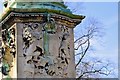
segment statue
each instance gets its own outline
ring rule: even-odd
[[[4,3],[3,2],[5,9],[8,5],[8,0],[5,0]]]
[[[14,0],[4,0],[3,4],[5,8],[9,7],[12,3]]]

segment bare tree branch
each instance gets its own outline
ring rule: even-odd
[[[90,19],[90,23],[85,27],[84,26],[82,31],[85,30],[85,31],[79,34],[83,36],[81,36],[77,38],[76,39],[74,42],[75,46],[74,50],[76,50],[74,51],[78,53],[74,55],[77,57],[78,61],[75,66],[76,72],[77,70],[78,80],[80,80],[80,78],[88,78],[92,77],[92,78],[97,76],[104,75],[108,76],[108,75],[113,71],[109,69],[109,66],[111,65],[102,62],[102,60],[92,60],[92,59],[86,62],[86,60],[87,60],[89,59],[85,59],[89,56],[87,55],[89,50],[91,49],[92,43],[93,42],[91,42],[93,38],[97,37],[101,37],[99,36],[100,34],[99,30],[100,31],[102,31],[98,28],[101,26],[102,26],[101,24],[99,27],[99,25],[96,25],[100,23],[97,21],[94,20],[96,19]],[[77,34],[78,36],[78,33]]]
[[[92,67],[92,69],[87,71],[85,71],[77,78],[79,79],[84,77],[84,75],[89,74],[96,74],[97,73],[102,74],[107,76],[111,73],[110,69],[109,71],[107,67],[110,65],[108,63],[107,65],[102,67],[98,69],[96,69]],[[108,70],[108,73],[104,71],[103,70],[104,68],[107,72]],[[95,63],[94,64],[95,66]],[[88,65],[88,64],[87,63],[87,65]],[[92,64],[92,66],[93,66],[93,65]]]
[[[81,57],[75,67],[76,69],[77,67],[80,63],[84,57],[90,46],[89,35],[87,40],[88,44],[87,47],[83,53],[82,57]]]
[[[86,40],[85,41],[80,43],[79,41],[77,48],[73,49],[75,50],[78,50],[79,48],[80,47],[84,44],[88,42],[88,39]]]

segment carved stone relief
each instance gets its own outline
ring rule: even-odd
[[[24,23],[23,30],[23,35],[22,33],[23,39],[23,55],[25,59],[25,67],[24,71],[26,75],[26,77],[58,77],[67,77],[68,74],[66,70],[69,65],[70,58],[70,54],[69,39],[70,33],[68,28],[64,26],[60,25],[56,26],[56,32],[54,29],[54,33],[51,33],[49,30],[47,33],[46,29],[48,29],[46,25],[37,23]],[[51,36],[55,37],[57,41],[58,45],[51,43]],[[52,46],[58,47],[58,50],[53,53],[52,53],[54,49]],[[47,48],[53,48],[51,49],[44,49],[47,47],[43,46],[45,45],[49,46]],[[48,54],[47,52],[46,50],[48,50]],[[48,39],[50,40],[45,40]]]
[[[14,66],[12,62],[13,62],[13,58],[17,57],[16,56],[16,45],[15,41],[16,43],[15,38],[15,27],[13,26],[8,29],[6,29],[2,30],[2,50],[1,48],[2,52],[2,73],[4,76],[8,76],[11,74],[9,74],[11,70],[12,67]]]

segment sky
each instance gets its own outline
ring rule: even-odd
[[[111,75],[107,77],[113,77],[113,78],[118,76],[117,70],[118,72],[118,65],[117,67],[118,63],[118,3],[116,2],[86,2],[88,1],[82,3],[77,3],[80,6],[76,6],[72,7],[71,5],[68,5],[68,7],[77,8],[75,7],[79,8],[76,10],[80,10],[78,9],[82,10],[75,13],[79,14],[87,16],[86,17],[80,25],[76,27],[79,27],[74,30],[78,29],[79,30],[80,26],[84,25],[85,20],[86,20],[90,17],[94,17],[103,23],[104,27],[103,32],[104,30],[104,36],[99,39],[101,40],[97,40],[95,39],[91,42],[95,45],[92,47],[95,47],[95,52],[98,54],[90,54],[90,56],[98,57],[99,58],[105,60],[109,60],[110,62],[115,64],[115,66],[114,66],[116,70],[116,71],[115,75]],[[0,13],[2,13],[2,3],[0,0]],[[76,5],[76,3],[75,3],[72,4]]]
[[[99,55],[99,56],[104,57],[102,56],[108,57],[112,61],[116,63],[117,63],[118,59],[117,60],[118,54],[118,3],[108,2],[97,3],[93,2],[95,3],[85,3],[86,11],[84,12],[85,14],[83,15],[92,16],[98,19],[103,23],[104,27],[104,33],[105,33],[103,37],[101,38],[103,43],[104,44],[98,43],[100,42],[96,43],[95,42]]]
[[[95,50],[95,54],[87,54],[91,57],[94,57],[100,59],[104,61],[110,61],[108,62],[113,63],[115,69],[113,70],[115,70],[115,74],[112,74],[106,77],[110,78],[109,77],[113,78],[118,77],[118,3],[116,2],[86,2],[78,3],[80,2],[75,3],[77,2],[71,2],[73,3],[69,3],[72,5],[68,5],[70,9],[75,8],[79,8],[75,10],[76,12],[74,13],[79,14],[86,16],[86,18],[82,21],[83,22],[74,29],[76,33],[75,33],[76,35],[74,36],[79,35],[80,29],[82,27],[87,23],[84,22],[90,18],[94,18],[101,22],[104,25],[100,27],[103,27],[102,32],[103,32],[103,36],[98,39],[100,40],[96,39],[93,39],[92,41],[92,45],[94,46],[92,46]],[[79,11],[76,11],[77,10]]]
[[[104,29],[105,33],[103,37],[101,38],[101,42],[103,42],[102,44],[99,42],[95,42],[96,45],[95,46],[97,50],[97,55],[95,56],[98,56],[102,58],[105,58],[111,61],[112,62],[116,63],[117,66],[118,62],[118,3],[108,2],[101,2],[103,3],[98,2],[100,3],[87,3],[85,4],[86,8],[86,10],[85,15],[92,16],[93,16],[100,20],[104,25]]]

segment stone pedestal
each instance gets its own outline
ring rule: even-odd
[[[74,15],[73,14],[64,12],[65,8],[63,11],[55,10],[51,7],[51,9],[38,9],[33,7],[29,9],[30,8],[26,9],[27,8],[21,9],[19,8],[21,3],[18,3],[18,8],[12,8],[12,7],[8,9],[8,13],[7,11],[2,18],[1,24],[2,30],[2,44],[3,42],[2,49],[3,60],[2,61],[4,65],[3,66],[5,71],[3,73],[3,77],[20,78],[75,78],[76,74],[75,71],[74,42],[74,38],[73,33],[74,35],[73,28],[79,23],[80,23],[84,16]],[[52,3],[43,3],[49,6],[46,7],[53,5],[56,6]],[[28,4],[30,3],[25,3]]]
[[[72,29],[70,29],[62,25],[60,25],[56,24],[56,29],[55,33],[47,33],[43,28],[44,24],[40,23],[18,23],[16,24],[17,28],[17,44],[18,42],[17,46],[18,50],[17,48],[18,70],[18,77],[33,78],[55,78],[72,77],[70,78],[75,77],[75,66],[73,50],[73,33]],[[47,41],[47,44],[44,43]],[[46,51],[47,50],[49,51]]]

